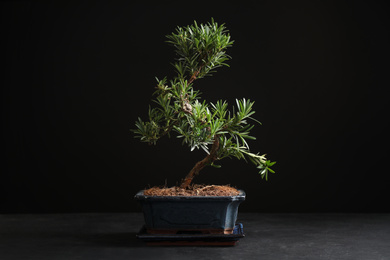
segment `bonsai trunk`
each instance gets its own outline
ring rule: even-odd
[[[195,165],[187,175],[180,185],[180,188],[187,189],[188,187],[191,183],[194,177],[199,174],[200,171],[206,166],[218,159],[217,154],[219,147],[219,137],[216,135],[214,138],[214,140],[210,153],[202,160],[196,163]]]

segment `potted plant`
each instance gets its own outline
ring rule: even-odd
[[[154,94],[154,106],[150,106],[147,121],[138,118],[135,124],[136,128],[132,130],[141,141],[154,145],[161,137],[175,134],[177,138],[182,138],[182,145],[188,145],[191,151],[201,148],[206,154],[205,158],[197,162],[181,182],[180,186],[162,189],[156,188],[141,191],[134,197],[142,203],[148,233],[174,233],[185,231],[207,230],[211,233],[229,234],[233,230],[237,216],[238,205],[245,199],[244,191],[234,189],[230,187],[213,185],[205,186],[191,185],[193,179],[206,166],[221,167],[215,163],[225,158],[233,157],[252,162],[258,169],[262,177],[266,179],[269,172],[275,172],[270,168],[275,162],[268,161],[265,156],[250,152],[247,140],[256,140],[249,132],[254,126],[249,122],[261,123],[252,117],[255,112],[252,108],[255,102],[245,99],[237,99],[232,111],[228,111],[228,103],[222,99],[214,103],[208,103],[200,98],[200,92],[193,87],[196,80],[209,76],[217,67],[228,66],[226,63],[230,58],[226,51],[233,43],[228,32],[223,24],[219,26],[213,19],[208,24],[194,24],[184,27],[177,27],[176,31],[167,36],[168,41],[175,49],[177,57],[174,66],[177,75],[172,79],[158,79]]]

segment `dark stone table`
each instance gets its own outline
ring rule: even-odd
[[[275,260],[288,259],[339,259],[363,260],[390,259],[390,214],[265,214],[239,213],[238,221],[244,224],[245,237],[235,247],[150,247],[145,245],[143,241],[138,241],[135,236],[143,224],[143,216],[139,213],[129,213],[89,214],[0,215],[0,260],[17,259],[95,259],[189,259],[271,259]]]

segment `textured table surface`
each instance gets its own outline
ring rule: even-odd
[[[240,213],[238,221],[244,224],[245,237],[235,247],[149,247],[135,238],[143,223],[143,216],[139,213],[101,213],[89,214],[0,215],[0,260],[17,259],[112,259],[262,259],[363,259],[367,260],[384,259],[390,259],[390,214],[274,214]]]

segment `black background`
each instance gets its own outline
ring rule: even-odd
[[[380,1],[241,1],[225,2],[148,1],[30,2],[1,2],[2,84],[2,126],[1,213],[90,212],[140,211],[139,207],[133,199],[134,194],[145,187],[157,185],[175,185],[204,154],[200,151],[191,152],[174,138],[161,140],[156,146],[149,146],[134,139],[129,130],[139,115],[145,119],[155,83],[154,77],[173,76],[174,49],[165,43],[165,35],[170,33],[178,26],[185,26],[196,20],[200,23],[209,22],[211,17],[227,26],[235,43],[228,53],[233,57],[228,68],[221,68],[214,76],[196,81],[194,87],[201,90],[207,102],[225,98],[232,106],[236,98],[248,98],[255,101],[256,118],[263,123],[251,132],[259,139],[249,144],[254,152],[267,153],[268,157],[277,162],[268,182],[262,180],[255,167],[242,161],[223,160],[221,169],[207,168],[195,179],[196,183],[229,184],[247,191],[247,200],[239,208],[243,211],[279,212],[389,212],[388,130],[389,42],[388,12]]]

